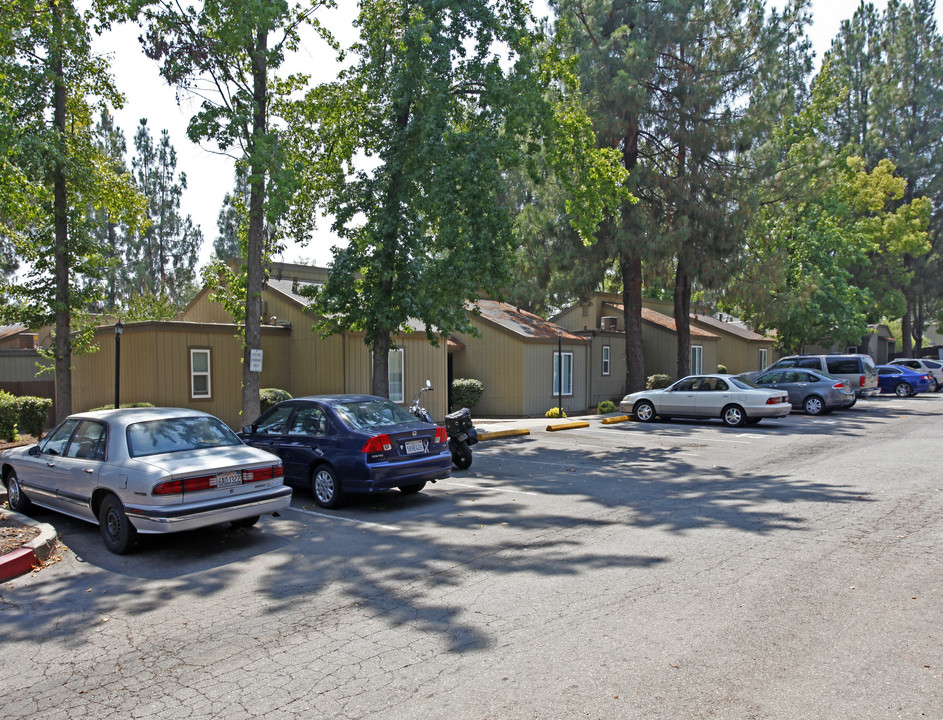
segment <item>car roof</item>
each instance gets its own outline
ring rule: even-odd
[[[117,423],[129,424],[133,422],[141,422],[150,420],[187,417],[215,417],[202,411],[175,407],[142,407],[140,408],[128,408],[97,410],[70,414],[69,418],[94,419]]]
[[[388,401],[388,399],[373,395],[365,394],[326,394],[324,395],[314,395],[295,398],[282,402],[301,401],[317,401],[326,404],[333,405],[351,402],[366,402],[379,400]]]

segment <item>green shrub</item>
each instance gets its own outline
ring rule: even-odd
[[[557,407],[553,407],[545,413],[545,417],[550,418],[566,418],[567,416],[565,412],[563,412],[561,408]]]
[[[274,388],[268,388],[260,390],[260,411],[263,412],[276,404],[285,400],[292,399],[292,395],[285,390]]]
[[[655,374],[648,377],[646,383],[646,389],[657,389],[666,387],[671,383],[670,377],[666,374]]]
[[[50,410],[53,404],[52,399],[33,396],[21,396],[16,399],[18,414],[17,428],[18,432],[40,438],[47,425]]]
[[[0,390],[0,441],[11,442],[17,440],[17,425],[19,409],[16,397],[8,392]]]
[[[728,369],[725,365],[721,364],[717,364],[717,373],[720,374],[728,374]]]
[[[604,400],[599,403],[597,407],[597,414],[601,415],[611,413],[616,411],[616,406],[614,402],[610,400]]]
[[[472,408],[479,400],[483,393],[484,389],[483,383],[479,380],[470,378],[457,378],[453,380],[451,387],[452,399],[452,406],[460,408]]]

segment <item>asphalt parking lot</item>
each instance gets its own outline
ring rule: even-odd
[[[289,510],[246,531],[218,528],[145,541],[135,555],[113,556],[103,549],[95,528],[48,513],[69,549],[59,563],[0,586],[1,672],[20,681],[0,689],[4,716],[29,718],[225,717],[466,718],[943,718],[943,485],[935,458],[943,427],[943,394],[905,399],[878,397],[825,417],[792,416],[739,430],[715,422],[621,423],[547,433],[548,421],[478,421],[482,430],[528,427],[532,433],[479,444],[472,467],[411,497],[394,493],[352,500],[341,510],[324,511],[298,490]]]

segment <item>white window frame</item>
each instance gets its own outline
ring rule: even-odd
[[[768,365],[768,348],[759,348],[759,365],[758,369],[765,369]]]
[[[393,403],[405,403],[405,367],[404,348],[389,349],[388,356],[388,376],[389,398]],[[394,381],[394,365],[398,363],[399,380],[398,385],[399,389],[398,393],[394,393],[395,382]],[[394,364],[393,357],[399,358]]]
[[[189,352],[190,356],[190,373],[191,399],[212,399],[212,379],[211,348],[191,348]],[[204,355],[206,358],[206,371],[195,371],[194,359],[198,355]],[[197,394],[195,383],[197,377],[206,377],[206,392]]]
[[[602,345],[602,375],[606,376],[610,375],[611,369],[611,346],[607,345]]]
[[[691,373],[696,375],[703,374],[703,346],[699,345],[691,345],[691,367],[690,369]]]
[[[573,395],[573,352],[562,352],[562,370],[564,378],[563,389],[562,395],[569,397]],[[561,363],[561,357],[559,352],[555,351],[553,358],[553,396],[558,398],[561,394],[558,373]]]

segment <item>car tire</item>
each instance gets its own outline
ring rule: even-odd
[[[254,526],[259,520],[261,516],[255,515],[257,516],[252,516],[233,521],[231,523],[232,527],[237,528],[248,528]]]
[[[656,412],[653,404],[647,400],[641,400],[633,407],[633,413],[636,419],[642,422],[650,422],[654,420],[656,416]]]
[[[826,410],[824,402],[819,396],[811,395],[806,398],[803,402],[803,408],[806,414],[814,416],[824,414]]]
[[[13,511],[22,514],[28,512],[32,505],[29,499],[25,494],[19,484],[17,476],[15,471],[11,469],[8,474],[6,481],[9,508]]]
[[[894,391],[897,396],[904,398],[912,396],[915,393],[911,384],[907,382],[900,382],[895,386]]]
[[[850,409],[850,408],[854,407],[857,402],[857,396],[855,396],[855,398],[847,405],[846,405],[844,409]]]
[[[423,481],[421,482],[403,486],[398,489],[404,494],[414,494],[420,492],[425,486],[427,482]]]
[[[311,489],[316,504],[322,508],[331,509],[339,507],[342,501],[342,493],[340,484],[333,469],[327,465],[322,464],[313,469],[311,477]]]
[[[128,519],[120,501],[115,495],[109,495],[102,501],[98,514],[100,534],[106,549],[115,554],[125,554],[134,547],[136,541],[137,533],[135,529]]]
[[[739,427],[745,424],[749,420],[741,407],[737,405],[729,405],[724,407],[721,414],[721,418],[724,424],[730,427]]]

